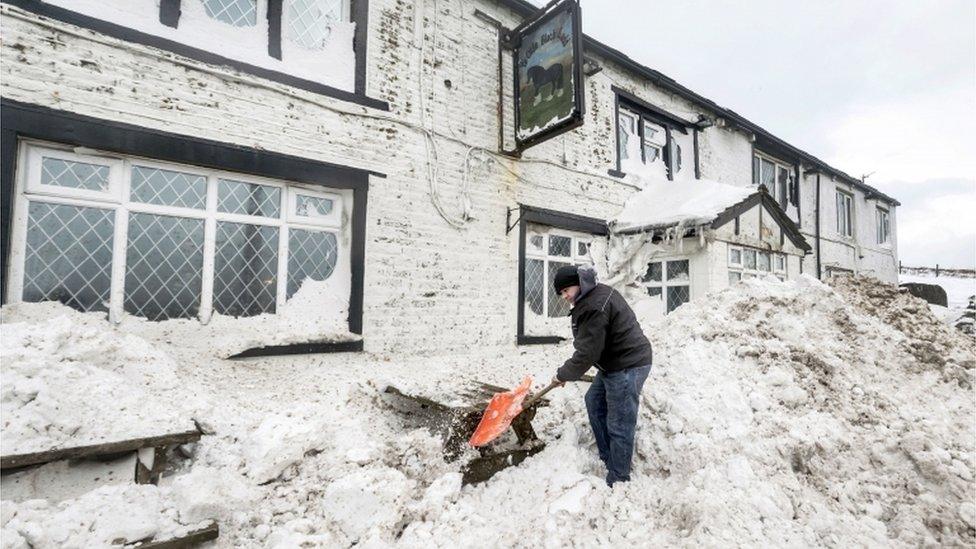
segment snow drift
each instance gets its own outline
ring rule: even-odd
[[[539,411],[534,426],[548,446],[542,452],[480,484],[461,487],[459,466],[442,460],[441,441],[422,429],[412,428],[382,396],[387,379],[409,380],[410,386],[446,394],[475,379],[511,386],[528,371],[544,382],[570,349],[490,350],[444,359],[356,355],[270,359],[240,365],[194,353],[164,339],[147,337],[160,351],[172,355],[180,377],[201,385],[206,404],[198,412],[209,433],[197,446],[193,462],[158,489],[183,524],[215,516],[221,523],[219,546],[434,546],[689,545],[972,546],[976,539],[974,436],[974,342],[934,319],[923,302],[869,279],[841,281],[835,289],[805,277],[795,282],[749,281],[684,305],[662,322],[643,325],[655,347],[655,364],[644,391],[633,482],[608,489],[582,405],[583,383],[554,392],[551,405]],[[4,540],[50,522],[42,504],[4,507]]]

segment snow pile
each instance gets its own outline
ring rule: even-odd
[[[179,335],[180,339],[193,345],[199,352],[218,357],[225,358],[252,348],[303,343],[319,343],[357,341],[362,337],[348,330],[349,291],[337,287],[337,276],[323,281],[306,279],[296,293],[274,313],[238,318],[215,314],[205,326],[195,319],[169,320],[157,329],[153,322],[131,317],[125,320],[143,324],[142,331],[150,333],[157,332],[160,328]]]
[[[632,482],[607,488],[581,399],[586,383],[571,384],[551,394],[550,406],[540,409],[533,424],[546,449],[483,483],[461,487],[459,468],[475,451],[450,464],[443,459],[442,441],[400,414],[383,391],[390,379],[405,391],[449,402],[474,380],[510,386],[528,372],[542,385],[572,348],[565,346],[486,352],[447,358],[347,355],[288,357],[236,363],[201,355],[160,334],[153,341],[176,359],[182,376],[205,388],[209,403],[201,420],[209,434],[196,445],[193,461],[163,481],[161,517],[188,525],[212,516],[220,521],[222,547],[369,546],[676,546],[867,546],[972,545],[976,540],[974,410],[974,342],[940,323],[916,300],[878,282],[840,280],[836,290],[808,277],[792,282],[750,280],[682,306],[663,321],[643,325],[655,347],[655,364],[644,390]],[[68,521],[54,505],[24,502],[18,524],[10,520],[12,504],[4,503],[5,539],[13,532],[46,532],[47,524],[93,524],[96,508]],[[96,491],[79,498],[106,499],[110,495]]]
[[[3,547],[31,547],[37,549],[68,547],[105,547],[152,539],[158,541],[183,536],[193,530],[205,527],[209,521],[186,524],[181,522],[167,491],[151,485],[130,485],[126,486],[108,486],[96,489],[79,498],[54,505],[44,500],[31,500],[18,504],[3,500],[0,520],[3,536]]]
[[[719,213],[758,192],[756,188],[736,186],[705,179],[679,183],[657,179],[650,179],[645,182],[643,190],[631,196],[627,201],[623,209],[610,223],[613,230],[618,232],[630,229],[647,229],[662,228],[680,224],[689,227],[710,223]]]
[[[103,320],[99,325],[86,325],[88,316],[54,304],[42,304],[30,308],[55,310],[61,314],[40,322],[16,322],[4,324],[0,356],[3,366],[2,398],[0,403],[3,419],[2,455],[10,455],[156,435],[193,429],[194,425],[182,403],[163,397],[178,384],[175,366],[169,357],[141,338],[111,330]],[[15,308],[5,308],[5,317],[16,316]]]

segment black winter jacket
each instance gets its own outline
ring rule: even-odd
[[[603,372],[612,372],[652,364],[652,347],[642,330],[633,311],[619,292],[606,285],[595,283],[595,273],[591,269],[579,268],[581,292],[575,303],[571,313],[575,352],[558,370],[556,376],[559,381],[575,381],[593,365]]]

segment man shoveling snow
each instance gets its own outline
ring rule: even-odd
[[[571,315],[575,352],[557,371],[553,381],[560,384],[577,380],[593,365],[599,370],[585,397],[586,408],[601,459],[609,470],[605,481],[611,486],[616,482],[629,481],[641,390],[650,371],[652,362],[652,349],[633,312],[621,294],[609,286],[597,283],[595,270],[588,267],[564,266],[555,273],[554,282],[556,292],[572,305]]]

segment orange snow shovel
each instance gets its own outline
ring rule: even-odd
[[[478,426],[469,441],[470,446],[479,447],[492,441],[502,434],[510,425],[516,416],[536,403],[541,397],[559,384],[555,381],[538,393],[525,400],[532,382],[532,376],[526,376],[520,385],[511,391],[496,393],[492,398],[486,409]]]

